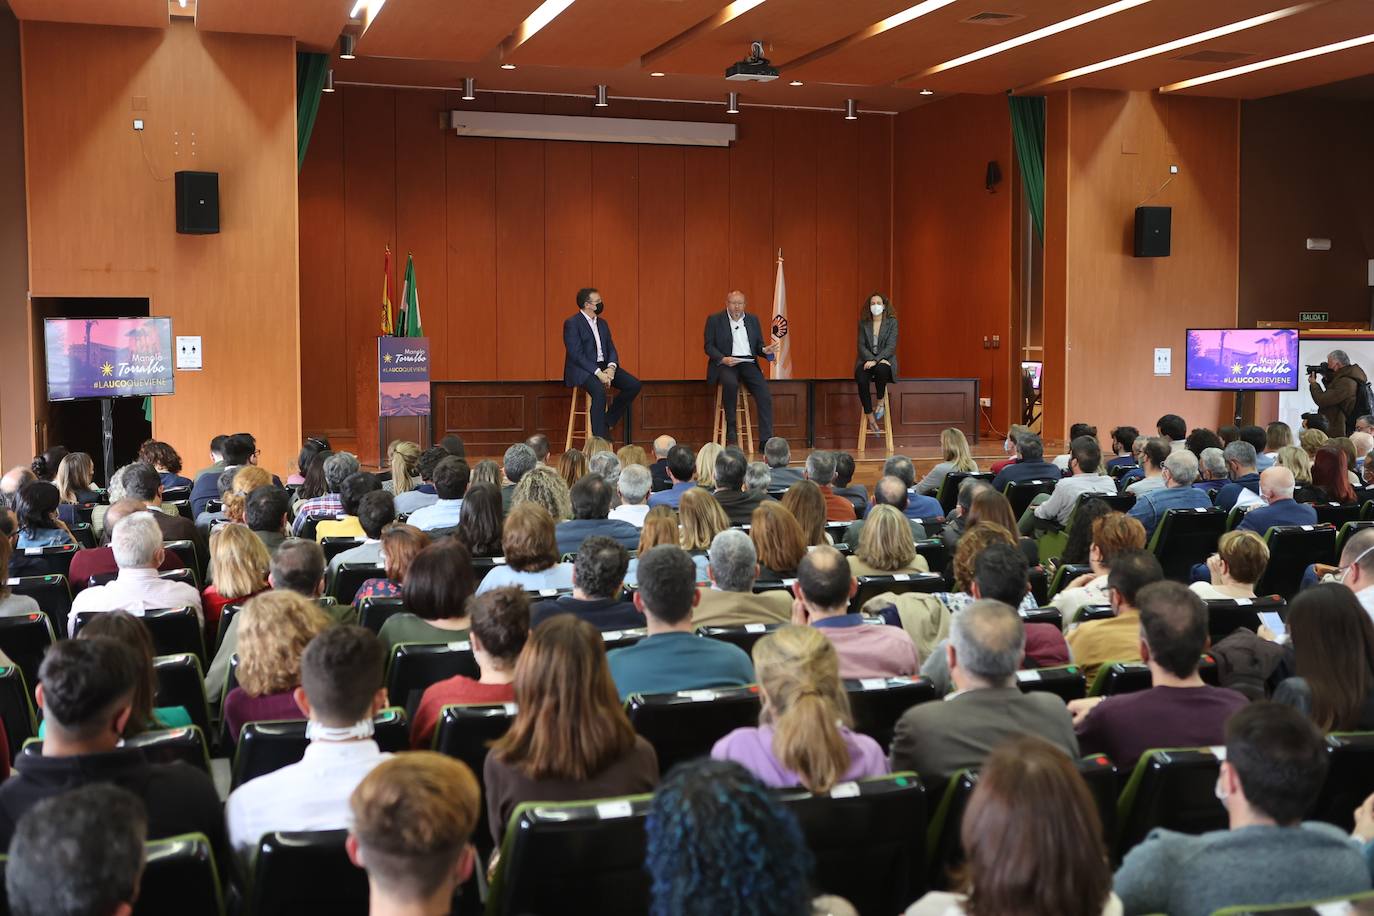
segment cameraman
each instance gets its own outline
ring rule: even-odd
[[[1317,371],[1308,371],[1310,393],[1318,408],[1318,412],[1326,418],[1332,435],[1343,436],[1349,434],[1348,418],[1353,420],[1356,405],[1357,389],[1368,381],[1364,372],[1359,366],[1352,365],[1346,352],[1338,349],[1330,352],[1327,357],[1326,365],[1330,372],[1322,373],[1325,377],[1325,388],[1319,385]]]

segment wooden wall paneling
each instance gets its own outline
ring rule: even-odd
[[[860,300],[876,289],[891,296],[893,287],[893,184],[895,171],[893,141],[896,118],[863,116],[856,122],[839,122],[845,127],[827,128],[825,132],[858,126],[859,151],[857,192],[858,204],[859,296]]]
[[[561,346],[561,340],[550,343],[545,315],[544,268],[544,201],[545,143],[538,141],[502,140],[496,162],[496,254],[498,303],[497,314],[497,377],[504,380],[544,378],[546,346]]]
[[[947,379],[908,379],[889,387],[894,444],[899,447],[938,445],[941,430],[951,427],[962,429],[972,443],[978,437],[978,380],[951,378]],[[861,408],[855,395],[853,379],[817,380],[813,383],[814,417],[814,447],[819,448],[842,449],[854,453]],[[885,448],[881,437],[866,437],[866,458],[884,458]]]
[[[730,151],[722,149],[688,148],[683,151],[685,170],[685,234],[686,302],[683,337],[684,378],[705,378],[706,358],[703,347],[705,319],[712,313],[723,310],[726,296],[731,288],[730,259],[731,186]]]
[[[860,230],[860,131],[837,128],[826,120],[826,129],[817,130],[814,140],[817,152],[816,199],[816,284],[817,318],[815,375],[822,378],[841,378],[852,374],[857,323],[861,302],[874,287],[890,296],[887,286],[860,276],[860,238],[870,233]],[[887,244],[885,231],[880,246],[885,252]]]
[[[639,150],[638,276],[639,280],[638,300],[640,320],[639,359],[631,369],[640,379],[687,378],[688,364],[682,343],[696,329],[688,327],[685,318],[686,306],[685,277],[686,215],[684,148],[664,146],[641,146]],[[691,360],[690,367],[695,372],[699,361]]]
[[[337,396],[337,392],[352,392],[353,382],[350,360],[322,358],[321,353],[347,354],[347,320],[339,320],[339,311],[346,298],[347,261],[345,253],[346,235],[336,229],[346,222],[347,204],[344,194],[344,124],[342,95],[338,92],[322,96],[307,156],[298,178],[301,226],[299,247],[302,327],[310,329],[301,362],[302,390],[302,421],[306,434],[353,434],[348,410],[351,399]]]
[[[399,298],[403,284],[406,254],[413,254],[422,327],[431,342],[431,373],[434,378],[454,377],[450,351],[441,344],[447,340],[450,315],[448,310],[447,215],[445,132],[437,126],[444,103],[443,91],[396,92],[395,115],[395,139],[398,168],[396,172],[396,294]]]
[[[446,342],[451,379],[498,378],[497,315],[510,305],[499,300],[497,277],[496,164],[498,140],[483,138],[459,138],[450,132],[445,134],[448,285],[446,307],[451,315]]]
[[[543,359],[542,378],[562,378],[564,358],[561,333],[564,320],[575,311],[575,294],[579,288],[592,285],[592,235],[593,231],[591,149],[593,143],[542,143],[544,155],[544,207],[542,215],[544,262],[543,316],[546,339],[542,348]],[[533,220],[527,231],[535,230],[537,221]],[[618,331],[623,318],[612,327]]]
[[[773,206],[774,120],[777,114],[771,109],[746,109],[747,114],[742,115],[736,143],[729,149],[730,192],[729,197],[729,285],[743,291],[753,311],[760,315],[767,314],[772,296],[776,247],[774,243]],[[724,293],[720,297],[723,308]]]
[[[783,251],[793,378],[810,378],[816,375],[817,349],[821,340],[829,349],[837,346],[830,315],[826,315],[824,325],[818,325],[816,290],[817,268],[817,148],[813,139],[822,129],[821,118],[831,116],[807,111],[781,111],[774,118],[773,206],[774,248]],[[765,341],[769,340],[768,321],[775,277],[758,300],[757,308],[763,322]]]
[[[592,146],[592,191],[591,220],[592,262],[589,282],[598,288],[607,303],[607,316],[611,321],[618,353],[632,374],[637,374],[642,363],[640,356],[641,321],[639,297],[638,256],[639,235],[638,174],[638,146],[627,144],[598,144]]]
[[[31,399],[20,394],[31,389],[33,376],[29,362],[27,241],[23,123],[23,95],[18,21],[8,13],[0,12],[0,319],[10,331],[0,336],[0,389],[8,395],[0,400],[0,466],[11,467],[18,463],[27,464],[35,450],[34,437],[35,412]]]

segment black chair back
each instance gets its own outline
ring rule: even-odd
[[[1256,584],[1256,594],[1277,594],[1290,601],[1299,591],[1303,574],[1308,566],[1315,563],[1329,563],[1335,561],[1336,529],[1328,525],[1276,526],[1269,529],[1264,538],[1269,547],[1270,558],[1264,573]]]
[[[175,554],[182,563],[185,569],[191,571],[193,578],[192,584],[199,587],[199,574],[204,569],[193,542],[189,540],[163,541],[163,551]]]
[[[783,624],[747,624],[747,625],[723,627],[701,627],[696,631],[698,635],[730,643],[740,648],[747,654],[752,655],[753,646],[764,636],[780,628]]]
[[[69,530],[80,546],[84,549],[93,549],[98,546],[93,531],[89,522],[82,522],[77,524],[69,526]]]
[[[1017,686],[1023,693],[1034,692],[1051,692],[1066,701],[1085,697],[1087,690],[1086,676],[1083,669],[1075,665],[1021,670],[1017,672]]]
[[[1337,564],[1347,541],[1360,531],[1374,527],[1374,521],[1358,521],[1356,522],[1347,522],[1339,527],[1333,565]],[[1374,506],[1374,501],[1365,505]]]
[[[465,762],[476,776],[485,796],[484,767],[490,744],[506,734],[517,712],[515,703],[480,705],[450,705],[443,709],[435,733],[433,747],[435,751]],[[479,809],[479,820],[472,839],[484,861],[488,860],[493,847],[486,807],[484,803]]]
[[[715,742],[737,728],[757,725],[760,707],[760,696],[756,686],[657,694],[636,694],[629,697],[626,707],[630,720],[636,731],[653,745],[657,753],[661,773],[666,773],[677,763],[709,755]]]
[[[1099,669],[1090,691],[1092,695],[1106,697],[1149,690],[1152,686],[1152,676],[1148,665],[1140,662],[1114,662]],[[1209,656],[1203,656],[1198,671],[1204,682],[1217,686],[1218,674],[1215,661]]]
[[[917,554],[925,559],[928,567],[932,572],[943,573],[949,566],[951,559],[950,550],[942,538],[932,536],[915,542]]]
[[[192,653],[159,656],[154,659],[154,668],[157,684],[154,704],[159,707],[182,707],[186,709],[193,723],[207,735],[211,734],[209,713],[202,669],[198,660]]]
[[[231,789],[259,776],[270,773],[301,760],[309,744],[306,719],[294,720],[247,722],[241,730],[235,750],[231,773]],[[396,753],[410,749],[408,721],[402,710],[389,708],[380,712],[374,719],[374,738],[381,750]]]
[[[1186,583],[1190,581],[1191,568],[1196,564],[1203,562],[1216,549],[1218,540],[1226,529],[1226,514],[1221,510],[1214,507],[1194,509],[1168,509],[1150,539],[1149,546],[1163,568],[1166,578]]]
[[[366,580],[375,578],[386,579],[385,567],[380,564],[347,562],[339,565],[329,594],[341,604],[353,604],[355,594]]]
[[[1013,517],[1019,519],[1035,497],[1041,494],[1051,494],[1059,480],[1046,478],[1023,481],[1010,481],[1004,487],[1003,492],[1010,503],[1013,511]]]
[[[1331,733],[1326,739],[1329,763],[1329,769],[1321,792],[1308,818],[1334,824],[1347,834],[1354,829],[1353,813],[1374,790],[1374,732]]]
[[[0,718],[9,741],[10,760],[15,759],[25,742],[37,734],[37,723],[31,694],[21,670],[16,666],[0,667]]]
[[[390,704],[406,709],[408,715],[412,715],[425,689],[436,682],[460,674],[476,679],[481,675],[469,642],[463,640],[447,643],[404,643],[393,646],[387,672],[386,685]]]
[[[365,543],[365,538],[350,536],[331,536],[323,538],[319,541],[327,562],[346,550],[361,546]]]
[[[1334,502],[1314,504],[1318,524],[1328,524],[1338,529],[1347,523],[1360,521],[1361,506],[1357,503],[1346,505]]]
[[[473,557],[471,560],[472,569],[474,574],[474,586],[479,585],[488,573],[497,566],[506,565],[505,557]]]
[[[37,575],[6,579],[6,584],[12,594],[25,595],[33,598],[42,612],[46,614],[52,623],[55,633],[59,635],[67,633],[67,624],[72,602],[72,596],[67,577],[63,575]]]
[[[855,730],[871,737],[879,743],[885,752],[889,751],[896,722],[907,710],[918,704],[939,699],[939,695],[932,681],[919,677],[891,677],[885,678],[846,679],[844,683],[853,716]]]
[[[11,562],[13,567],[22,563],[25,575],[51,575],[69,578],[71,562],[81,545],[73,543],[57,546],[16,548]]]
[[[1226,829],[1228,822],[1226,810],[1214,794],[1220,761],[1210,748],[1150,750],[1140,758],[1118,803],[1119,828],[1116,847],[1118,856],[1123,856],[1153,829],[1159,827],[1191,834]]]
[[[963,481],[970,478],[984,481],[990,485],[995,475],[985,472],[957,472],[951,471],[945,475],[938,493],[937,498],[947,518],[958,504],[958,493]]]
[[[399,598],[366,597],[359,604],[359,624],[378,634],[382,626],[390,617],[406,611],[404,600]]]
[[[1282,618],[1286,618],[1287,604],[1281,597],[1269,596],[1250,599],[1207,599],[1209,637],[1215,643],[1241,627],[1256,633],[1261,623],[1260,612],[1278,612]]]
[[[945,590],[945,579],[938,573],[900,573],[858,577],[858,588],[848,610],[852,613],[860,611],[865,603],[878,595],[888,592],[899,594],[911,592],[924,592],[931,593]]]
[[[46,651],[56,641],[56,634],[47,616],[41,612],[10,617],[0,617],[0,652],[16,664],[23,673],[27,685],[36,685],[39,666]]]
[[[146,861],[138,898],[133,910],[134,916],[180,916],[191,913],[212,915],[224,913],[224,903],[211,845],[207,837],[198,833],[150,841],[146,845]]]
[[[161,655],[192,654],[204,665],[206,660],[202,628],[199,617],[192,607],[164,609],[149,609],[140,616],[151,636],[156,654]],[[97,614],[102,612],[78,612],[75,623],[74,636]]]
[[[1080,576],[1092,573],[1092,566],[1085,564],[1070,564],[1062,563],[1055,568],[1054,574],[1051,578],[1047,591],[1047,598],[1052,598],[1067,588],[1069,583]]]
[[[1045,624],[1052,625],[1062,630],[1063,626],[1062,612],[1057,607],[1039,607],[1031,609],[1018,609],[1018,614],[1026,624]]]
[[[345,849],[347,830],[308,832],[273,832],[261,838],[255,859],[246,912],[255,916],[295,916],[306,913],[327,913],[331,916],[367,916],[369,908],[369,886],[366,872],[352,864]]]

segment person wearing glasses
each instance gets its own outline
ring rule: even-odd
[[[1339,567],[1335,570],[1336,580],[1351,590],[1365,611],[1374,619],[1374,529],[1368,529],[1359,532],[1348,539],[1341,554]]]
[[[223,445],[224,470],[236,469],[248,465],[258,465],[260,451],[253,436],[248,433],[237,433],[227,437]],[[206,511],[205,507],[210,500],[219,498],[218,480],[220,475],[202,474],[196,481],[191,493],[190,498],[193,515],[197,516]],[[279,478],[273,475],[272,484],[280,489],[282,484]]]
[[[577,313],[566,319],[563,325],[563,337],[565,348],[564,383],[569,388],[584,388],[590,395],[590,418],[593,435],[610,441],[610,430],[618,424],[641,389],[641,383],[631,374],[620,366],[609,323],[599,317],[605,308],[601,295],[596,288],[581,288],[576,295]],[[617,389],[616,397],[607,406],[607,390],[613,387]]]
[[[759,436],[757,441],[765,443],[773,437],[772,404],[768,384],[757,362],[759,357],[772,361],[780,349],[780,343],[764,344],[759,318],[748,312],[744,292],[734,290],[727,294],[726,308],[707,317],[704,330],[704,350],[708,357],[707,382],[709,386],[721,385],[726,431],[726,445],[738,444],[735,407],[739,385],[743,384],[753,398],[757,409]],[[779,324],[773,333],[785,336],[785,324]]]
[[[870,432],[877,434],[881,432],[879,425],[884,415],[883,401],[886,386],[894,382],[896,375],[897,320],[887,297],[875,292],[864,303],[858,326],[858,353],[855,365],[855,378],[865,418]],[[870,386],[876,390],[877,407],[875,412]]]

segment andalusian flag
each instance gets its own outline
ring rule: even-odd
[[[407,265],[403,282],[401,303],[396,336],[405,337],[423,337],[423,333],[418,300],[418,294],[412,255],[408,254]]]
[[[774,343],[779,347],[771,366],[771,379],[790,379],[792,375],[789,330],[787,314],[786,295],[782,253],[779,249],[776,266],[775,288],[771,331]]]
[[[389,246],[385,249],[384,260],[384,278],[382,298],[380,329],[383,336],[389,336],[394,334],[390,289],[390,253]]]

